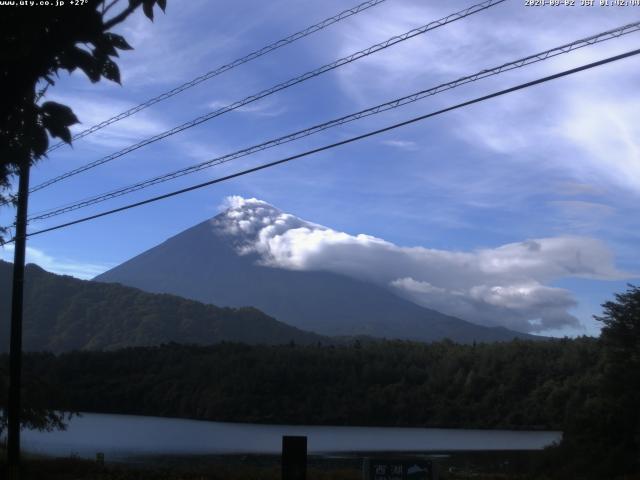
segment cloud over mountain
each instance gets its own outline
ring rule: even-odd
[[[586,237],[568,236],[535,239],[467,252],[431,249],[423,247],[403,247],[369,235],[352,235],[309,222],[281,211],[263,201],[254,198],[228,197],[223,213],[216,218],[217,227],[232,235],[239,253],[257,253],[264,265],[294,270],[318,270],[334,272],[381,285],[419,304],[471,321],[491,326],[500,325],[526,332],[536,332],[568,326],[577,327],[579,321],[568,311],[577,304],[568,290],[549,286],[554,280],[570,277],[601,279],[622,279],[626,275],[615,268],[612,253],[602,241]]]

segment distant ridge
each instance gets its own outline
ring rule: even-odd
[[[288,326],[253,308],[221,308],[166,294],[151,294],[131,287],[80,280],[72,277],[53,274],[45,271],[36,265],[30,264],[26,267],[24,325],[24,351],[48,351],[56,353],[73,350],[106,350],[136,346],[152,346],[170,342],[206,345],[227,341],[255,344],[286,344],[292,342],[300,344],[330,343],[329,339]],[[0,353],[8,350],[12,263],[0,262]]]
[[[171,293],[206,303],[236,307],[251,305],[290,325],[319,334],[333,336],[349,336],[366,335],[383,338],[404,339],[429,342],[448,338],[459,343],[505,341],[515,338],[539,338],[534,336],[498,327],[491,328],[474,324],[412,303],[379,286],[342,275],[323,271],[305,271],[276,268],[260,265],[258,255],[254,253],[239,255],[237,245],[237,237],[230,235],[220,226],[224,213],[184,231],[95,278],[99,282],[115,282],[157,293]]]

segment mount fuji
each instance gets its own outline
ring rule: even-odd
[[[340,260],[345,274],[322,264],[306,265],[278,234],[293,230],[307,232],[305,248],[314,250],[313,237],[325,235],[332,230],[285,213],[262,201],[236,198],[228,209],[213,218],[186,230],[95,278],[99,282],[119,283],[154,293],[168,293],[222,307],[254,307],[291,326],[323,335],[338,336],[368,335],[372,337],[430,342],[447,338],[459,342],[486,342],[537,337],[498,326],[491,327],[475,324],[417,304],[375,281],[368,281],[349,274],[349,263],[361,261],[356,256]]]

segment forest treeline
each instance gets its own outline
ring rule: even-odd
[[[347,346],[255,346],[227,343],[204,347],[172,344],[155,347],[130,348],[109,352],[75,352],[61,355],[28,353],[24,358],[25,381],[31,384],[32,397],[42,398],[40,391],[46,391],[47,407],[62,410],[166,416],[220,421],[336,425],[377,425],[488,428],[533,428],[562,429],[569,413],[579,408],[591,397],[600,357],[598,341],[588,338],[544,342],[516,341],[505,343],[462,345],[447,341],[430,344],[385,341]],[[7,356],[1,356],[0,368],[7,369]]]
[[[61,354],[31,353],[24,355],[24,423],[43,428],[55,428],[66,419],[55,415],[58,410],[167,416],[219,421],[267,423],[492,428],[546,428],[563,430],[562,444],[549,450],[541,467],[544,478],[627,478],[640,472],[640,288],[631,286],[603,306],[603,315],[595,318],[603,323],[600,337],[538,341],[514,340],[510,342],[463,345],[445,341],[428,344],[399,341],[355,340],[349,344],[278,345],[274,346],[221,343],[210,346],[168,344],[152,347],[132,347],[114,351],[79,351]],[[6,399],[8,355],[0,355],[0,403]]]
[[[254,308],[222,308],[167,294],[154,294],[122,285],[85,281],[73,277],[52,274],[31,263],[26,268],[23,350],[28,351],[43,351],[60,352],[74,350],[103,350],[137,346],[156,345],[172,341],[188,344],[211,344],[222,341],[271,344],[329,342],[328,338],[287,325]],[[8,347],[11,290],[12,264],[0,260],[0,339],[0,352],[6,352]]]

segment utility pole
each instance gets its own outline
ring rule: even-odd
[[[30,164],[30,158],[25,156],[19,170],[19,182],[14,251],[11,318],[9,380],[8,417],[8,445],[7,456],[9,472],[9,480],[20,480],[20,426],[21,402],[22,333],[23,295],[25,264],[26,236]]]

